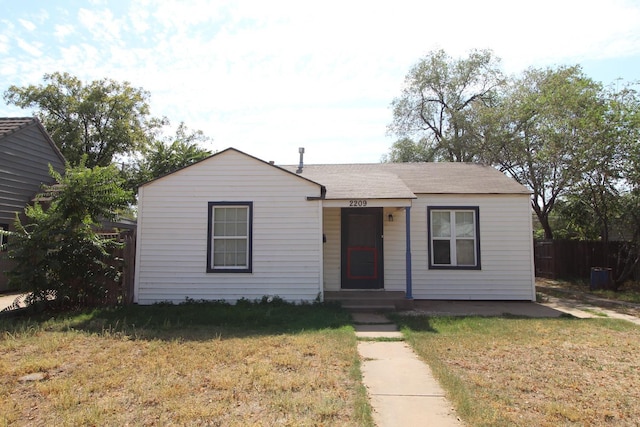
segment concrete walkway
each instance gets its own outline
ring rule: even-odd
[[[452,406],[447,400],[443,390],[434,378],[428,365],[420,359],[404,341],[402,335],[393,324],[382,314],[352,312],[356,334],[359,339],[358,350],[361,360],[361,368],[364,384],[367,389],[373,412],[373,419],[378,427],[413,426],[458,427],[463,425]],[[475,315],[484,316],[497,316],[506,315],[523,316],[535,318],[558,317],[566,313],[579,318],[587,318],[606,317],[626,320],[640,325],[640,319],[591,304],[573,300],[556,298],[549,296],[546,303],[485,301],[416,301],[411,312],[418,315],[445,316]],[[376,341],[376,337],[391,341]]]
[[[608,308],[595,305],[592,303],[566,299],[562,299],[550,296],[546,296],[547,301],[543,304],[550,308],[564,312],[578,318],[608,318],[625,320],[633,323],[640,326],[640,319],[634,316],[617,312]]]
[[[378,427],[413,426],[458,427],[463,425],[456,416],[451,404],[447,401],[443,390],[434,378],[428,365],[419,359],[410,347],[403,340],[402,335],[394,324],[390,323],[384,315],[354,312],[352,316],[354,320],[357,337],[361,339],[358,344],[358,351],[362,360],[361,367],[364,385],[367,389],[373,412],[373,419]],[[376,338],[396,339],[399,341],[369,341]]]

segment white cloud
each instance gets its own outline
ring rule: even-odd
[[[60,42],[64,41],[67,37],[75,32],[75,29],[73,25],[69,24],[64,24],[66,25],[55,25],[54,28],[54,35]]]
[[[8,36],[4,34],[0,34],[0,54],[5,54],[9,52],[9,38]]]
[[[129,12],[129,19],[134,29],[138,34],[142,34],[146,32],[150,29],[149,21],[149,5],[148,1],[144,1],[131,4]]]
[[[419,3],[325,2],[321,4],[269,2],[248,2],[224,4],[217,9],[203,8],[201,3],[166,2],[150,14],[158,21],[154,29],[158,35],[158,57],[151,61],[155,70],[145,74],[144,87],[153,91],[152,103],[175,121],[184,120],[214,137],[220,148],[245,143],[260,157],[262,153],[278,158],[278,147],[295,154],[299,145],[307,141],[320,161],[340,161],[335,153],[376,162],[392,142],[384,133],[391,116],[387,105],[399,93],[403,78],[410,65],[432,49],[442,47],[453,56],[466,55],[469,49],[492,47],[513,73],[546,61],[579,56],[598,40],[607,46],[621,28],[634,29],[631,24],[622,23],[612,32],[591,32],[599,11],[575,2],[565,9],[553,2],[540,2],[534,11],[519,14],[504,14],[514,3],[494,2],[470,2],[454,12],[448,4]],[[577,45],[580,39],[593,34],[587,45]],[[205,22],[208,30],[203,36],[197,26]],[[615,4],[610,7],[610,14],[620,13]]]
[[[527,67],[579,62],[583,60],[640,55],[640,6],[630,1],[612,0],[605,7],[600,1],[545,0],[529,3],[500,0],[443,2],[328,0],[314,3],[295,1],[209,1],[201,0],[133,1],[124,7],[97,0],[64,14],[51,8],[49,20],[56,23],[44,45],[45,32],[31,31],[22,22],[35,22],[39,31],[42,23],[26,13],[3,22],[0,39],[0,73],[15,84],[38,83],[44,72],[67,71],[86,81],[107,77],[129,82],[151,92],[152,114],[169,117],[174,124],[182,121],[214,138],[214,148],[221,149],[231,145],[270,161],[296,163],[298,146],[306,146],[310,162],[377,161],[393,141],[386,134],[386,125],[391,121],[390,101],[399,94],[407,69],[431,49],[442,48],[454,57],[466,55],[471,48],[492,48],[504,61],[505,72],[518,73]],[[23,50],[40,56],[33,61],[12,61],[7,54],[14,40]],[[11,22],[21,22],[20,32],[6,29]]]
[[[21,19],[18,20],[18,21],[26,30],[31,31],[35,30],[36,29],[36,25],[32,22],[27,20]]]
[[[94,41],[99,42],[104,42],[119,43],[120,41],[121,22],[113,17],[113,13],[108,9],[97,11],[95,11],[82,8],[78,11],[78,18],[80,22],[94,37]]]
[[[42,52],[40,48],[41,44],[37,42],[28,42],[21,38],[16,38],[16,40],[18,47],[27,53],[33,56],[38,57],[42,56]]]

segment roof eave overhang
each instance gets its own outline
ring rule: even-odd
[[[326,208],[335,207],[342,208],[357,207],[355,208],[372,207],[408,207],[412,206],[412,201],[418,197],[410,197],[406,198],[343,198],[323,199],[322,206]]]
[[[500,192],[497,191],[493,192],[437,192],[419,193],[415,193],[422,196],[442,196],[446,195],[457,196],[494,196],[498,195],[503,196],[521,196],[525,195],[528,196],[533,193],[529,191],[523,191],[519,192],[515,191]]]

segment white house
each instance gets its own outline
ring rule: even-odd
[[[535,300],[533,249],[529,191],[494,168],[472,164],[452,163],[402,163],[311,165],[277,166],[230,148],[192,165],[139,187],[139,202],[134,300],[142,305],[162,301],[182,302],[184,298],[235,301],[241,298],[254,299],[273,294],[290,301],[309,301],[361,291],[379,296],[401,295],[405,299],[492,300]]]

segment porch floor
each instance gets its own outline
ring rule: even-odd
[[[324,298],[325,302],[340,302],[343,308],[354,311],[387,311],[404,310],[412,308],[413,300],[409,300],[405,298],[405,292],[401,291],[367,290],[349,290],[345,291],[325,291]]]

